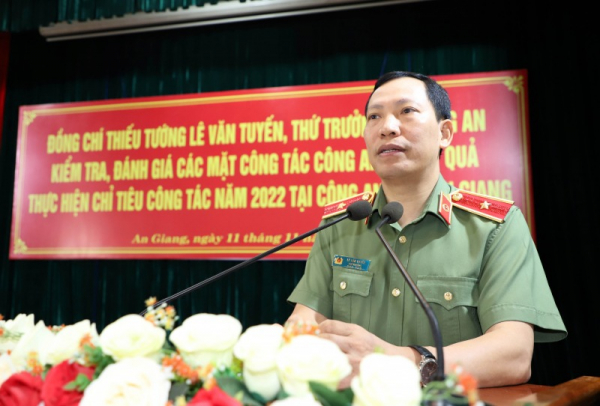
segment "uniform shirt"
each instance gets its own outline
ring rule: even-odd
[[[441,330],[443,346],[480,336],[495,323],[512,320],[533,324],[535,342],[552,342],[565,338],[567,333],[551,292],[528,226],[520,209],[513,204],[502,223],[454,207],[450,226],[438,212],[440,191],[449,194],[456,189],[440,177],[422,214],[403,228],[397,223],[381,226],[381,232],[434,312]],[[307,260],[305,273],[287,300],[292,303],[300,303],[331,319],[358,324],[387,342],[397,345],[435,345],[430,323],[423,308],[375,232],[382,217],[378,214],[387,202],[381,188],[374,201],[374,214],[366,221],[346,220],[319,232]],[[321,222],[333,221],[334,217]]]

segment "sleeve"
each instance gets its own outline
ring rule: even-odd
[[[291,303],[300,303],[320,313],[328,318],[332,318],[333,298],[333,291],[331,287],[332,281],[331,249],[330,244],[333,226],[319,232],[316,237],[315,242],[309,254],[306,265],[304,274],[287,300]],[[329,220],[323,220],[320,225],[324,224]]]
[[[567,336],[567,332],[554,300],[539,256],[527,224],[523,215],[519,208],[515,206],[511,209],[504,222],[499,224],[489,236],[484,256],[480,285],[480,298],[478,312],[483,332],[498,322],[512,320],[527,322],[534,326],[534,338],[536,342],[551,342],[561,340]]]

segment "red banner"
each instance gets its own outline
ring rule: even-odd
[[[318,226],[325,204],[378,188],[378,179],[368,162],[362,134],[365,122],[363,110],[374,81],[352,82],[172,96],[27,106],[21,106],[10,255],[11,259],[72,258],[174,258],[248,259]],[[442,172],[446,179],[461,188],[516,201],[533,229],[529,160],[527,74],[525,70],[435,76],[448,91],[453,102],[454,142],[443,154]],[[265,259],[306,259],[315,236],[301,241]]]

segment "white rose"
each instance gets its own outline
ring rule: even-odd
[[[383,406],[387,405],[416,406],[420,405],[421,397],[420,373],[418,367],[410,360],[402,356],[395,356],[378,353],[372,353],[363,358],[361,362],[359,375],[354,377],[351,383],[351,387],[354,394],[353,406]]]
[[[64,327],[57,333],[54,339],[47,347],[44,359],[44,364],[56,365],[65,360],[73,358],[80,350],[80,344],[82,339],[89,335],[93,342],[98,340],[98,335],[96,329],[95,324],[91,324],[89,320],[84,320],[75,324]]]
[[[248,328],[240,337],[233,350],[234,355],[243,362],[243,379],[248,389],[252,392],[258,393],[261,397],[267,401],[274,399],[280,389],[280,385],[276,363],[276,356],[283,343],[283,334],[284,330],[281,325],[274,324],[270,325],[264,324]]]
[[[5,321],[0,324],[3,328],[12,332],[25,333],[30,330],[34,328],[35,325],[34,320],[34,315],[32,314],[27,315],[23,314],[18,314],[15,318]]]
[[[169,391],[171,385],[168,374],[159,364],[145,357],[129,357],[106,367],[100,376],[95,379],[85,390],[79,406],[92,406],[113,404],[118,405],[155,406],[163,406],[167,403]]]
[[[304,335],[295,336],[289,344],[283,346],[278,355],[277,362],[280,377],[284,390],[291,396],[302,396],[310,392],[308,381],[318,382],[333,390],[337,390],[338,383],[351,372],[351,366],[347,357],[334,342],[312,335]]]
[[[33,330],[34,326],[34,315],[32,314],[27,315],[23,314],[18,314],[14,319],[4,320],[0,320],[0,328],[6,331],[0,339],[0,354],[14,350],[20,337],[29,331]]]
[[[111,356],[117,361],[125,358],[141,356],[141,357],[158,358],[161,349],[165,341],[166,333],[164,329],[155,326],[141,316],[136,314],[131,314],[122,317],[105,327],[100,335],[99,340],[100,345],[103,352]]]
[[[18,372],[18,370],[11,358],[9,354],[2,354],[0,357],[0,388],[4,382],[14,373]]]
[[[179,351],[185,362],[194,368],[211,364],[217,367],[222,366],[231,366],[233,357],[233,347],[241,335],[242,324],[234,317],[224,314],[217,315],[205,313],[201,313],[189,317],[178,327],[173,330],[170,335],[170,340]]]
[[[40,320],[35,326],[34,328],[26,332],[21,338],[11,353],[11,357],[14,363],[20,370],[24,369],[27,364],[27,361],[31,353],[36,353],[35,359],[41,363],[44,358],[44,349],[54,338],[54,334],[46,326],[44,322]]]
[[[271,406],[322,406],[322,404],[316,400],[312,394],[307,394],[300,397],[290,397],[283,399],[275,401],[269,405]]]

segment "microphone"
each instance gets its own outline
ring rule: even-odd
[[[372,212],[372,206],[367,200],[358,200],[349,205],[346,210],[346,213],[332,221],[309,231],[256,256],[234,266],[211,277],[157,302],[140,313],[142,317],[151,309],[155,309],[164,303],[171,301],[202,287],[230,273],[245,267],[265,257],[318,232],[324,229],[332,226],[347,218],[353,221],[358,221],[366,218],[370,216]]]
[[[380,239],[413,292],[427,315],[434,338],[437,352],[437,357],[438,367],[431,380],[443,381],[445,379],[444,374],[444,361],[442,339],[438,321],[429,304],[420,291],[394,252],[389,244],[383,236],[380,229],[384,224],[389,224],[397,222],[402,216],[404,210],[402,205],[399,202],[393,201],[385,205],[381,212],[382,219],[375,230]]]

